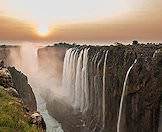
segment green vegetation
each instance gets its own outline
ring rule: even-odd
[[[30,123],[30,121],[27,115],[23,110],[23,109],[22,105],[17,98],[10,96],[7,92],[2,89],[4,88],[0,86],[0,132],[39,132],[38,128]]]

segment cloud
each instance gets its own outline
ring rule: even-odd
[[[71,24],[67,24],[56,27],[53,32],[49,38],[50,39],[54,38],[57,40],[70,40],[68,41],[75,40],[80,41],[84,40],[95,41],[127,41],[137,39],[137,40],[150,41],[162,41],[161,35],[162,33],[162,28],[161,24],[162,20],[162,10],[161,5],[162,7],[162,1],[160,0],[147,0],[149,1],[143,0],[143,5],[142,6],[135,9],[136,10],[132,9],[129,13],[117,16],[111,19],[107,19],[90,22]]]
[[[36,39],[36,35],[34,33],[34,27],[30,24],[26,22],[18,20],[18,19],[13,18],[3,15],[1,15],[0,18],[0,39],[3,40],[29,40]]]
[[[125,41],[134,39],[150,41],[151,40],[156,41],[162,41],[161,36],[162,32],[162,28],[161,24],[162,20],[162,1],[160,0],[143,0],[141,1],[145,4],[135,9],[134,9],[132,5],[132,11],[131,11],[126,14],[124,13],[118,16],[114,16],[113,18],[109,19],[105,17],[104,20],[91,21],[86,21],[86,19],[81,22],[81,21],[74,22],[68,24],[67,21],[63,21],[62,25],[61,23],[57,25],[54,23],[55,24],[53,28],[49,29],[54,31],[47,37],[43,38],[43,39],[59,41],[110,41],[108,40],[115,41]],[[36,26],[35,26],[30,23],[25,21],[21,21],[15,18],[12,18],[4,15],[3,10],[2,12],[0,11],[1,16],[0,17],[0,39],[21,40],[42,40],[42,38],[37,35],[35,30]],[[125,0],[120,0],[123,1]],[[134,0],[129,0],[132,1]]]

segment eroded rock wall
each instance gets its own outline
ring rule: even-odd
[[[10,71],[12,78],[14,88],[17,90],[24,103],[31,111],[35,111],[37,110],[37,106],[35,96],[30,85],[28,84],[28,80],[26,76],[21,72],[15,69],[15,67],[8,67],[9,72]]]
[[[132,45],[102,46],[74,46],[74,49],[79,55],[82,50],[89,48],[88,55],[88,88],[89,104],[88,109],[85,113],[81,113],[74,111],[63,113],[67,120],[63,120],[61,116],[59,117],[54,114],[60,111],[51,107],[58,107],[55,106],[57,99],[52,104],[52,101],[49,101],[51,105],[47,105],[50,112],[57,120],[61,122],[67,131],[90,132],[96,132],[100,131],[105,132],[116,132],[117,128],[117,124],[119,108],[123,86],[126,74],[131,65],[133,64],[135,59],[137,59],[137,63],[132,68],[128,77],[126,88],[127,89],[124,97],[122,117],[120,128],[121,132],[158,132],[159,113],[160,103],[161,79],[162,72],[161,67],[162,58],[161,53],[161,45],[147,44],[149,45],[140,44],[136,44]],[[103,74],[105,54],[107,50],[108,52],[106,63],[106,70],[105,87],[106,85],[105,93],[103,94]],[[105,124],[103,128],[103,95],[105,96]],[[68,109],[66,105],[63,106]],[[69,128],[73,128],[72,130]]]

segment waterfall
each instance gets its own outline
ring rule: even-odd
[[[69,49],[66,53],[64,61],[64,66],[63,75],[64,77],[62,83],[64,87],[67,91],[66,93],[68,96],[69,93],[67,93],[68,92],[71,90],[69,89],[68,89],[71,83],[71,82],[72,81],[67,79],[72,77],[69,76],[71,75],[71,71],[69,71],[73,69],[70,68],[70,65],[68,65],[72,59],[71,60],[71,55],[72,49]]]
[[[75,82],[75,90],[74,88],[75,92],[75,96],[74,94],[75,98],[74,103],[74,107],[78,109],[80,108],[82,91],[80,90],[82,89],[81,86],[82,78],[81,74],[82,70],[82,62],[83,50],[79,53],[79,57],[77,62],[76,73],[76,79],[74,80]]]
[[[62,88],[68,92],[67,97],[68,95],[71,104],[74,108],[75,109],[80,111],[81,112],[85,113],[88,109],[90,104],[90,100],[94,101],[94,105],[91,107],[101,107],[101,109],[97,110],[96,108],[97,120],[98,123],[102,122],[102,126],[104,129],[105,125],[105,103],[106,77],[106,63],[107,59],[108,51],[104,51],[102,50],[96,53],[92,58],[92,69],[90,69],[94,71],[94,76],[88,76],[88,53],[90,49],[91,48],[78,49],[80,48],[72,48],[67,50],[65,55],[64,62],[63,71]],[[100,74],[99,76],[100,67],[102,67],[102,62],[104,62],[102,78],[102,92],[100,95],[100,86],[98,81],[100,80]],[[90,90],[88,80],[92,77],[94,83],[92,83],[94,91],[94,97],[92,94]],[[90,99],[90,96],[92,98],[94,99]],[[101,55],[100,57],[100,53],[102,53]]]
[[[81,107],[81,111],[86,111],[88,108],[89,100],[88,95],[89,97],[88,92],[89,94],[88,85],[88,70],[87,72],[88,68],[88,50],[90,49],[85,49],[84,51],[83,58],[83,62],[82,75],[82,79],[83,77],[82,81],[83,95],[82,100],[84,103]]]
[[[96,56],[95,54],[94,62],[93,71],[94,69],[94,74],[93,81],[94,79],[93,89],[95,89],[94,92],[94,98],[93,96],[94,100],[94,106],[93,108],[94,110],[97,103],[97,99],[96,94],[97,90],[96,92],[97,82],[97,72],[96,74],[97,66],[97,60],[99,56],[99,51]]]
[[[88,54],[89,48],[87,48],[79,50],[75,48],[70,48],[72,49],[67,50],[65,55],[64,62],[63,71],[62,88],[67,91],[68,94],[67,95],[69,98],[70,103],[71,103],[74,108],[79,110],[82,112],[86,111],[88,108],[89,104],[89,100],[88,81]]]
[[[160,49],[159,49],[155,51],[153,55],[153,58],[155,58],[156,54],[158,54],[160,51]]]
[[[105,97],[106,83],[106,63],[107,59],[108,51],[106,51],[104,62],[103,76],[103,91],[102,96],[103,100],[102,104],[103,102],[102,107],[103,107],[102,110],[103,108],[102,112],[103,116],[102,114],[103,120],[102,128],[103,127],[104,129],[105,125]]]
[[[126,76],[124,82],[123,89],[122,93],[121,98],[119,109],[118,119],[117,126],[117,132],[120,132],[120,127],[121,117],[123,105],[123,101],[125,94],[126,90],[126,86],[129,74],[134,65],[137,61],[137,60],[136,58],[134,62],[128,70],[126,74]]]
[[[94,120],[96,125],[94,126],[94,130],[97,129],[104,129],[105,125],[105,103],[106,80],[106,69],[107,61],[108,51],[100,50],[101,51],[95,53],[91,59],[91,63],[88,62],[89,57],[90,59],[89,52],[90,48],[75,48],[75,47],[67,50],[64,58],[63,75],[62,82],[62,86],[63,90],[68,92],[68,94],[67,95],[70,101],[71,105],[76,110],[78,110],[84,114],[88,111],[91,106],[91,108],[93,117],[92,121]],[[91,67],[90,72],[89,70],[89,66]],[[91,88],[90,89],[89,83],[91,84]],[[93,64],[91,65],[88,64]],[[93,81],[91,82],[88,81]]]

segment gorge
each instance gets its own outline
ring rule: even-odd
[[[67,132],[135,132],[156,132],[161,131],[160,127],[161,125],[160,108],[160,97],[162,89],[161,79],[162,75],[162,44],[142,44],[120,45],[122,44],[105,46],[79,45],[74,44],[70,45],[62,43],[49,46],[45,46],[38,44],[26,44],[3,49],[3,47],[0,48],[2,55],[5,55],[1,59],[5,60],[7,66],[14,66],[19,70],[26,74],[29,80],[29,83],[33,89],[36,97],[38,109],[43,116],[47,126],[47,131],[51,132],[55,131],[60,132],[64,131]],[[39,108],[42,106],[43,104],[43,108]]]

